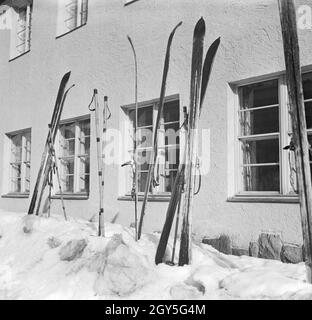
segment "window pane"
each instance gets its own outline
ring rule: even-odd
[[[66,14],[65,23],[66,27],[70,30],[74,29],[77,25],[77,18],[78,4],[78,0],[70,0],[65,6]]]
[[[73,156],[75,152],[75,140],[73,139],[69,140],[64,140],[62,147],[63,149],[63,154],[62,154],[64,157],[69,156]]]
[[[69,176],[65,176],[62,180],[63,180],[63,191],[66,192],[73,192],[74,190],[73,185],[74,187],[74,176],[72,175],[67,175]]]
[[[153,106],[150,106],[146,107],[142,107],[138,109],[138,127],[148,126],[152,126],[153,122]],[[129,116],[134,128],[135,120],[135,110],[133,109],[129,111]]]
[[[80,182],[79,187],[80,185],[79,191],[82,192],[87,192],[88,194],[89,190],[89,175],[84,175],[80,177]]]
[[[11,161],[13,162],[17,162],[22,161],[22,136],[23,135],[19,134],[12,137],[11,136],[12,146],[11,152],[12,150]]]
[[[18,164],[13,164],[11,165],[12,173],[12,179],[14,179],[15,180],[20,178],[21,176],[21,165],[20,163]]]
[[[179,133],[179,123],[173,123],[165,125],[165,145],[179,144],[180,140]]]
[[[178,171],[166,171],[165,176],[165,192],[172,192],[172,190],[175,180],[177,172]]]
[[[19,178],[15,180],[13,178],[12,183],[12,188],[11,192],[21,192],[21,179]]]
[[[26,36],[26,8],[21,8],[23,9],[18,9],[17,27],[16,32],[16,48],[18,53],[20,54],[25,52]]]
[[[61,163],[63,170],[63,175],[72,174],[74,174],[74,159],[61,159]]]
[[[146,172],[138,172],[138,191],[141,192],[145,192],[145,191],[147,176],[148,173]],[[149,192],[152,192],[152,186],[150,186]]]
[[[81,132],[80,131],[81,137],[87,136],[90,136],[90,121],[89,119],[87,120],[81,121],[79,124]]]
[[[312,146],[312,134],[308,134],[308,142],[310,145],[311,148]],[[309,160],[312,161],[312,150],[310,150],[309,153]]]
[[[267,139],[265,140],[243,141],[242,140],[243,158],[243,163],[246,164],[273,163],[279,163],[279,139]]]
[[[247,86],[241,87],[242,93],[242,100],[240,104],[242,109],[253,108],[261,106],[264,106],[278,104],[278,80],[272,80]]]
[[[146,128],[138,129],[137,135],[138,139],[138,147],[151,147],[153,142],[153,134],[152,127],[148,128]]]
[[[73,123],[71,124],[67,124],[62,127],[63,133],[64,138],[66,139],[75,138],[75,124]]]
[[[85,137],[81,139],[80,140],[80,154],[82,155],[86,154],[90,154],[90,137]]]
[[[25,192],[29,192],[30,190],[30,164],[28,163],[26,163],[25,179]]]
[[[244,191],[279,191],[280,187],[279,176],[279,166],[278,165],[274,166],[268,166],[246,167],[243,170]]]
[[[150,150],[140,150],[138,153],[138,170],[149,170],[149,165],[151,161],[152,161],[151,156],[152,151]]]
[[[29,162],[31,159],[31,139],[30,134],[26,134],[28,135],[25,135],[26,142],[25,147],[25,161]]]
[[[165,169],[177,169],[179,164],[179,148],[165,148]]]
[[[312,97],[312,73],[306,73],[308,74],[303,74],[302,77],[303,87],[304,99],[311,99]]]
[[[81,24],[83,24],[87,23],[87,19],[88,7],[88,0],[82,0],[81,18]]]
[[[90,173],[90,158],[88,157],[80,157],[80,171],[81,175],[88,174]]]
[[[79,123],[80,131],[80,150],[79,152],[81,155],[90,153],[90,120],[88,119],[89,120],[82,121]]]
[[[177,100],[173,101],[164,103],[164,121],[167,122],[179,121],[179,101]]]
[[[272,108],[256,110],[252,111],[245,111],[240,113],[241,119],[241,134],[246,135],[263,134],[268,133],[279,132],[279,112],[278,107],[272,107]]]
[[[312,128],[312,102],[306,102],[305,105],[306,124],[308,129]]]

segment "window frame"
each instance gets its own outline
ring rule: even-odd
[[[33,11],[33,3],[28,3],[25,7],[20,9],[26,9],[25,26],[25,36],[24,47],[25,47],[23,51],[20,51],[17,49],[18,45],[17,46],[18,40],[18,25],[19,13],[15,12],[14,8],[10,8],[10,12],[12,24],[12,27],[10,35],[10,56],[9,61],[12,61],[16,59],[21,56],[25,55],[26,53],[30,52],[31,48],[32,21]]]
[[[262,76],[240,81],[229,83],[229,90],[228,111],[229,118],[228,125],[229,134],[228,141],[231,141],[235,144],[233,149],[228,144],[229,158],[229,162],[228,167],[230,171],[234,167],[234,173],[232,176],[229,171],[229,184],[227,201],[240,202],[284,202],[297,203],[299,200],[298,195],[293,189],[290,182],[289,151],[282,149],[289,144],[290,140],[291,126],[290,115],[288,111],[288,97],[285,72],[280,72],[274,74]],[[264,191],[243,191],[243,176],[241,172],[241,159],[243,151],[241,149],[239,140],[241,127],[239,120],[240,101],[239,92],[240,87],[268,81],[278,79],[279,113],[279,167],[280,189],[278,192]],[[302,75],[308,73],[312,73],[312,66],[302,68]],[[312,134],[312,128],[306,132]],[[230,163],[232,161],[235,163],[232,167]],[[233,137],[229,137],[232,133]]]
[[[125,128],[126,136],[128,140],[126,143],[125,153],[129,156],[127,159],[132,158],[131,154],[133,149],[132,146],[133,142],[131,138],[131,134],[126,134],[134,130],[130,120],[129,113],[131,110],[135,110],[135,104],[120,106],[126,116]],[[164,170],[160,170],[159,175],[160,182],[159,185],[152,189],[152,192],[148,194],[151,200],[160,201],[166,201],[171,197],[171,192],[165,192],[165,180],[164,173],[165,167]],[[159,98],[143,101],[138,103],[138,108],[142,108],[152,106],[153,108],[153,122],[152,143],[151,147],[142,149],[153,149],[153,143],[154,131],[156,122],[157,114],[157,105],[159,102]],[[159,133],[160,135],[160,140],[162,140],[162,125],[174,123],[179,123],[180,128],[183,120],[181,116],[181,100],[179,94],[165,96],[164,103],[178,101],[179,105],[179,121],[164,122],[162,116],[161,121],[161,125]],[[124,189],[126,190],[123,196],[119,197],[119,200],[127,200],[131,197],[132,179],[132,175],[130,165],[126,176]],[[182,146],[183,140],[181,133],[179,133],[179,144],[168,144],[169,148],[179,148],[179,159],[181,159]],[[143,197],[145,192],[139,192],[138,195],[140,201]],[[162,144],[157,149],[165,149],[168,145]],[[166,160],[165,159],[165,152],[162,159]],[[166,162],[161,162],[159,163],[163,164]],[[144,127],[150,127],[148,126],[141,126]],[[123,167],[122,170],[126,170]],[[169,171],[175,171],[173,169]],[[163,138],[164,141],[164,135]]]
[[[73,192],[65,191],[62,184],[62,192],[65,198],[77,198],[81,197],[83,199],[88,198],[90,193],[91,179],[91,171],[90,167],[91,157],[91,122],[90,115],[81,116],[60,121],[59,129],[58,129],[56,142],[56,155],[58,163],[61,181],[62,181],[63,177],[61,162],[61,159],[68,158],[74,158],[74,173],[72,174],[74,178],[73,185]],[[74,154],[71,156],[63,156],[61,146],[61,127],[65,125],[69,125],[74,123],[75,131],[75,139],[74,137],[75,145]],[[90,129],[90,135],[88,135],[90,141],[90,145],[89,154],[80,154],[80,137],[81,127],[80,123],[85,121],[89,121]],[[87,175],[89,176],[89,189],[86,191],[81,191],[80,186],[80,180],[81,174],[80,170],[81,158],[88,157],[89,159],[89,171]],[[58,189],[54,192],[53,197],[56,198],[61,197]],[[53,180],[53,185],[58,185],[58,182],[54,176]]]
[[[70,33],[86,25],[87,25],[88,18],[89,12],[89,0],[81,0],[77,0],[77,12],[76,16],[77,22],[75,27],[71,28],[71,29],[66,27],[66,15],[66,5],[63,0],[58,0],[58,7],[57,22],[56,39],[57,39]],[[85,20],[84,22],[82,17],[83,13],[82,7],[83,1],[87,2],[86,3],[86,15]]]

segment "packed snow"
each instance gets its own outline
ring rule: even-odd
[[[69,222],[63,220],[62,216],[44,217],[29,216],[25,214],[0,211],[0,299],[203,299],[312,299],[312,285],[306,282],[306,272],[304,263],[296,264],[285,264],[281,262],[244,256],[238,257],[220,253],[210,246],[202,243],[193,243],[193,265],[181,267],[162,264],[155,266],[154,257],[160,234],[143,234],[139,242],[134,241],[134,230],[117,224],[105,223],[106,238],[97,237],[97,227],[95,223],[71,218]],[[170,245],[166,256],[170,261]]]

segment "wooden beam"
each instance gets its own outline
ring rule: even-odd
[[[309,159],[309,145],[307,136],[304,104],[301,72],[300,65],[300,58],[298,38],[296,22],[296,13],[293,0],[278,0],[282,32],[286,70],[286,79],[292,127],[292,142],[295,148],[295,158],[299,193],[302,230],[305,253],[307,272],[307,278],[308,282],[312,283],[312,223],[312,192],[311,177]]]

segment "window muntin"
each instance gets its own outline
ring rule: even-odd
[[[173,100],[167,100],[164,105],[164,109],[160,123],[158,143],[158,157],[157,161],[158,165],[158,170],[157,177],[159,180],[159,185],[154,189],[150,189],[151,192],[160,193],[166,193],[170,192],[175,178],[179,162],[179,127],[180,123],[179,106],[179,102],[178,98]],[[158,106],[156,102],[140,106],[138,110],[138,147],[137,145],[139,159],[138,160],[138,186],[139,192],[143,193],[145,190],[146,181],[152,152],[154,132]],[[129,119],[132,126],[132,136],[135,136],[134,131],[135,111],[132,107],[128,112]],[[133,154],[133,147],[128,151]]]
[[[10,140],[10,176],[9,193],[30,193],[30,175],[31,141],[31,134],[30,130],[26,130],[15,134],[9,134],[8,137]]]
[[[87,120],[75,121],[61,125],[59,132],[59,141],[60,151],[59,156],[61,176],[62,190],[67,193],[89,193],[90,159],[90,119],[85,119]]]
[[[58,26],[57,34],[60,35],[65,34],[77,28],[86,24],[88,16],[88,0],[59,0]]]

